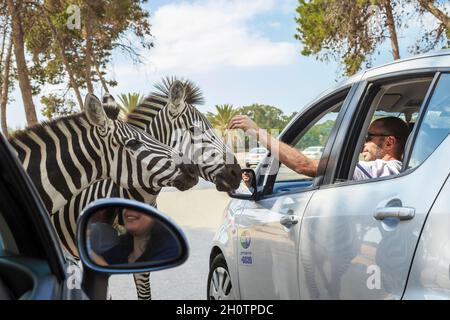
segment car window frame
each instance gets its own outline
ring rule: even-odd
[[[361,88],[364,89],[358,101],[354,101],[351,112],[348,117],[347,121],[349,129],[340,131],[341,139],[341,145],[345,146],[337,157],[339,164],[334,174],[328,177],[332,183],[322,185],[321,188],[335,188],[358,184],[373,183],[380,181],[395,179],[408,175],[415,171],[419,166],[401,172],[397,175],[388,176],[362,180],[352,180],[342,181],[338,183],[335,182],[336,178],[344,176],[346,165],[348,170],[356,163],[353,158],[359,155],[354,152],[355,147],[352,148],[350,141],[358,140],[362,137],[361,132],[363,123],[366,119],[370,108],[359,107],[366,102],[366,91],[370,85],[376,82],[391,82],[397,80],[410,79],[427,76],[433,77],[419,112],[419,116],[411,134],[417,131],[420,127],[419,118],[422,118],[427,108],[438,79],[438,73],[450,73],[450,67],[439,67],[437,68],[425,68],[394,72],[367,78],[360,82]],[[407,147],[405,145],[405,155],[410,153],[411,146],[415,144],[415,135]],[[352,161],[350,165],[343,162],[351,156]],[[405,158],[404,163],[410,160]]]
[[[4,136],[0,134],[0,163],[2,175],[1,180],[15,181],[11,186],[10,190],[15,195],[20,196],[20,201],[11,204],[11,208],[19,209],[23,214],[22,219],[30,224],[30,228],[35,232],[34,240],[31,242],[37,249],[41,249],[43,257],[47,262],[53,275],[55,275],[62,284],[66,277],[65,268],[67,261],[63,253],[60,245],[60,241],[51,223],[49,215],[31,179],[25,171],[18,159],[14,154],[14,150]]]
[[[280,141],[289,144],[300,135],[305,133],[310,128],[309,124],[314,121],[319,117],[324,115],[329,112],[331,107],[341,100],[343,95],[347,92],[340,110],[327,142],[320,161],[317,175],[313,180],[313,185],[305,188],[279,192],[275,193],[272,192],[278,172],[272,175],[259,173],[262,168],[266,169],[273,164],[276,159],[272,157],[270,152],[261,164],[257,169],[257,188],[256,201],[269,198],[309,191],[317,190],[321,185],[330,160],[330,155],[343,120],[355,95],[358,86],[358,82],[352,82],[341,86],[326,95],[319,100],[312,103],[300,112],[282,132],[279,137]]]
[[[434,77],[423,103],[419,112],[417,120],[411,133],[411,139],[407,146],[405,146],[405,153],[402,166],[402,172],[413,172],[423,164],[435,151],[442,143],[446,138],[437,145],[435,150],[426,157],[420,164],[413,168],[407,168],[412,155],[412,151],[414,150],[415,143],[419,133],[422,124],[424,120],[431,101],[433,97],[442,75],[446,75],[450,76],[450,70],[446,71],[442,71],[436,72],[435,77]]]

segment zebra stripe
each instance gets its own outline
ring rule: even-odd
[[[76,116],[66,117],[28,129],[13,136],[10,141],[24,167],[32,179],[41,195],[46,206],[51,214],[55,214],[73,198],[100,178],[110,178],[119,182],[122,187],[131,188],[144,184],[145,187],[170,185],[171,181],[181,173],[172,161],[172,150],[159,142],[144,132],[119,121],[110,121],[111,128],[106,133],[97,127],[92,125],[84,118],[84,113]],[[142,142],[142,146],[137,150],[130,151],[123,145],[127,139],[136,139]],[[124,164],[118,168],[113,167],[119,157]],[[73,215],[66,224],[73,227],[75,221]],[[123,178],[125,172],[130,177]],[[150,181],[156,177],[158,182]],[[84,131],[85,137],[79,134]],[[68,232],[63,232],[66,237]]]

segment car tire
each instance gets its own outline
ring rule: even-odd
[[[207,300],[235,300],[234,292],[232,284],[231,279],[225,259],[223,254],[218,254],[213,260],[210,269],[208,277],[207,292]]]

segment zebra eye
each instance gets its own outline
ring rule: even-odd
[[[142,144],[142,142],[138,140],[134,139],[127,141],[125,145],[128,148],[135,150],[139,148]]]

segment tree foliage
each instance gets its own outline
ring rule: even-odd
[[[401,0],[300,0],[296,11],[298,15],[296,19],[297,27],[296,39],[300,40],[304,46],[301,52],[304,56],[314,55],[319,59],[324,61],[339,60],[345,67],[345,75],[351,75],[357,72],[364,62],[369,66],[371,62],[371,57],[375,52],[378,45],[387,39],[390,39],[394,59],[400,58],[397,37],[397,29],[401,24],[402,11]]]
[[[51,94],[41,96],[40,102],[44,105],[41,111],[42,114],[50,120],[56,117],[69,115],[77,112],[75,101],[66,99],[65,98],[53,93],[49,93]]]
[[[449,1],[443,0],[407,0],[409,5],[414,6],[414,10],[417,17],[416,20],[420,20],[422,27],[422,33],[413,46],[409,47],[409,51],[414,54],[425,52],[432,50],[441,49],[450,47],[450,14],[443,5]],[[426,23],[425,21],[430,21],[426,18],[428,14],[435,17],[435,24]]]
[[[227,128],[228,125],[230,121],[235,115],[239,114],[238,110],[233,107],[233,105],[225,104],[221,105],[216,105],[215,108],[216,110],[216,114],[209,112],[206,113],[207,118],[215,129],[216,129],[223,134]]]
[[[225,104],[223,105],[215,105],[216,113],[208,112],[206,115],[213,127],[223,133],[226,129],[231,119],[236,115],[247,115],[261,128],[278,133],[282,130],[295,115],[295,112],[290,115],[284,114],[282,110],[274,106],[259,104],[254,104],[247,106],[243,106],[239,108],[234,108],[233,105]]]
[[[285,127],[295,114],[295,112],[288,116],[284,114],[282,110],[276,107],[268,105],[256,104],[252,104],[252,105],[240,107],[238,111],[240,115],[241,114],[246,115],[253,119],[258,126],[264,129],[268,130],[281,131]]]
[[[15,21],[19,23],[19,28],[23,34],[23,42],[26,53],[27,77],[29,81],[32,95],[40,95],[43,86],[54,85],[57,89],[40,98],[45,107],[41,110],[46,117],[51,117],[73,111],[72,98],[77,100],[78,109],[83,109],[82,89],[92,93],[96,84],[101,85],[104,91],[108,91],[108,87],[117,85],[117,80],[107,78],[105,70],[111,62],[113,50],[120,51],[127,55],[135,63],[141,62],[139,48],[149,49],[153,46],[149,13],[141,6],[148,0],[30,0],[24,1],[10,0],[7,7],[5,1],[0,1],[0,15],[2,19],[11,21],[11,10],[3,10],[4,8],[16,8],[20,10],[20,16]],[[63,106],[63,101],[67,102],[68,106]],[[72,21],[80,21],[73,25]],[[73,90],[68,95],[68,89]]]
[[[335,122],[335,120],[328,120],[323,123],[314,125],[301,139],[299,143],[296,146],[297,149],[303,150],[311,146],[325,146],[327,140],[330,135]]]

